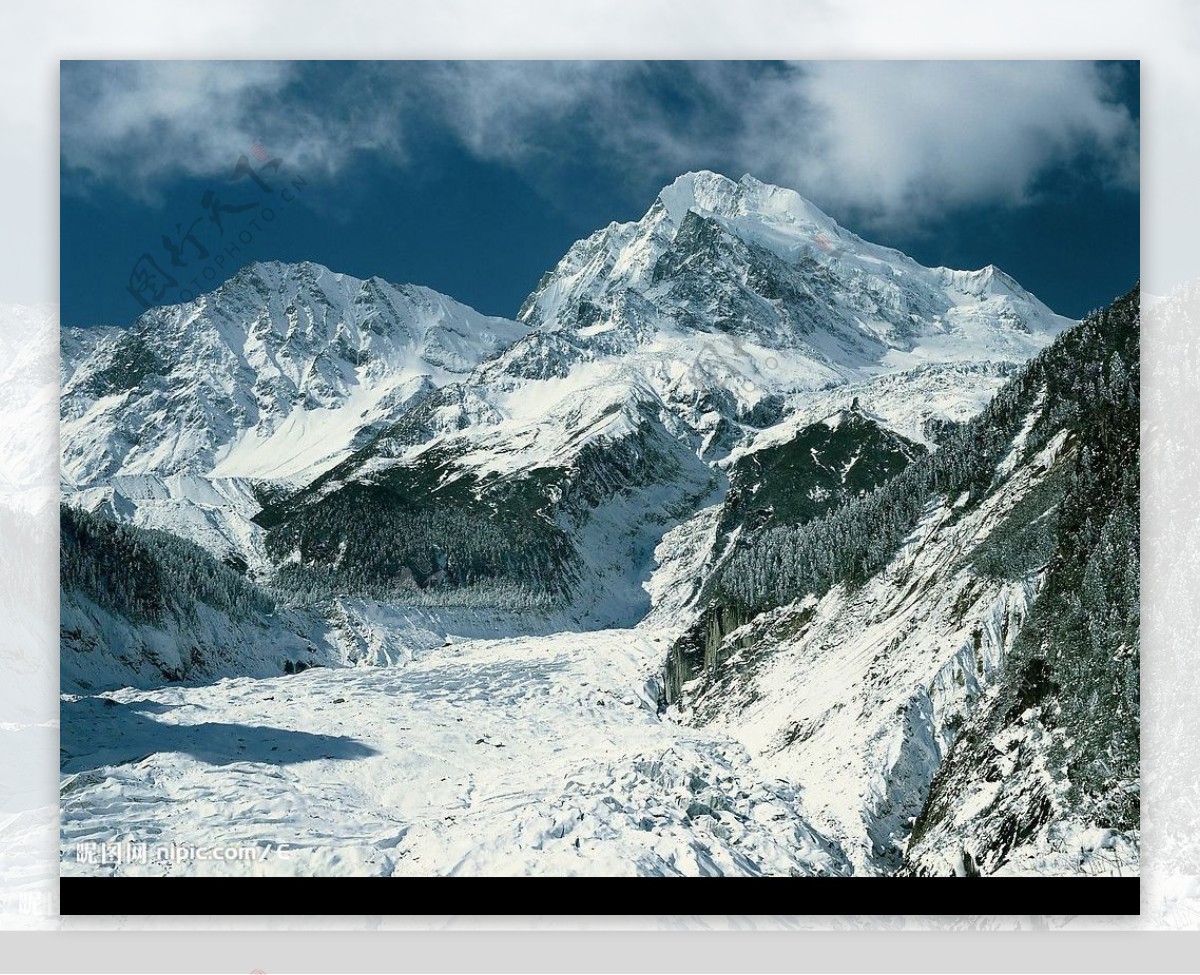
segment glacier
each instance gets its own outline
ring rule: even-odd
[[[313,264],[253,264],[195,302],[150,310],[131,325],[61,331],[61,480],[63,503],[110,520],[187,539],[281,601],[276,614],[251,621],[207,609],[157,622],[131,621],[76,592],[63,590],[63,875],[94,873],[832,875],[893,873],[955,732],[997,673],[1039,587],[1038,577],[983,581],[960,562],[1057,462],[1054,450],[1028,457],[1018,436],[988,500],[961,518],[951,497],[931,506],[889,566],[853,594],[841,587],[747,623],[718,672],[668,695],[667,654],[703,611],[704,582],[754,526],[731,522],[729,488],[759,458],[857,416],[839,435],[892,439],[904,459],[938,449],[940,432],[971,420],[1031,358],[1072,326],[995,266],[972,271],[930,268],[851,233],[792,190],[701,171],[674,180],[638,221],[611,224],[573,245],[511,320],[489,317],[423,287],[352,278]],[[251,861],[96,865],[76,852],[117,832],[256,848]],[[848,467],[818,495],[831,506],[872,489],[847,479]],[[385,536],[379,531],[401,515],[412,528]]]

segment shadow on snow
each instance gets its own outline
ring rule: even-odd
[[[147,702],[119,703],[106,698],[90,697],[61,703],[60,771],[74,774],[104,766],[136,762],[156,753],[177,752],[216,766],[246,762],[282,765],[319,760],[353,760],[377,754],[376,750],[356,739],[273,727],[216,722],[181,724],[159,721],[149,715],[174,710],[171,706]]]

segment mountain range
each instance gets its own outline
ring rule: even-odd
[[[409,574],[417,590],[485,587],[554,589],[554,602],[569,602],[588,579],[607,595],[595,612],[606,622],[635,622],[648,608],[616,566],[590,573],[587,531],[611,513],[636,536],[619,560],[643,576],[670,512],[690,510],[721,491],[729,459],[819,418],[861,396],[887,425],[919,443],[929,422],[961,419],[978,409],[1004,378],[1004,367],[1028,358],[1068,325],[995,267],[971,273],[922,268],[901,254],[859,240],[790,190],[698,172],[667,186],[640,222],[612,225],[573,246],[524,304],[516,322],[486,317],[427,289],[354,279],[314,265],[254,264],[193,303],[150,310],[129,328],[63,329],[62,470],[64,492],[82,507],[182,535],[267,577],[292,563],[310,586],[390,593]],[[467,517],[475,507],[533,548],[552,576],[510,566],[511,553],[448,548],[435,558],[421,532],[429,519]],[[416,548],[397,555],[397,565],[369,566],[373,538],[350,535],[346,559],[322,546],[346,510],[365,502],[405,511]]]
[[[1092,635],[1069,667],[1045,648],[1079,635],[1024,636],[1054,628],[1039,606],[1068,598],[1066,578],[1130,553],[1130,483],[1096,472],[1136,455],[1136,296],[1078,324],[1054,313],[1000,269],[933,269],[851,233],[792,190],[700,171],[666,186],[639,221],[611,224],[573,245],[510,320],[482,315],[426,288],[340,274],[315,264],[255,263],[191,303],[149,310],[130,326],[62,329],[63,686],[71,694],[358,665],[404,666],[462,641],[631,632],[646,638],[659,719],[742,743],[760,767],[807,790],[798,805],[827,872],[991,873],[1063,864],[1080,835],[1125,863],[1136,859],[1137,816],[1127,798],[1136,787],[1129,691],[1131,584],[1104,595],[1104,626],[1086,605],[1058,607]],[[1087,721],[1066,679],[1099,673],[1126,731],[1110,728],[1110,775],[1066,740]],[[1004,733],[1014,742],[1006,787],[979,782],[979,743]],[[1088,771],[1063,784],[1052,770],[1078,753]],[[1088,446],[1086,422],[1111,431],[1102,449]],[[1119,640],[1120,673],[1101,658]]]

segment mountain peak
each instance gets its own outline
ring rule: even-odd
[[[866,241],[844,228],[796,191],[766,183],[748,174],[735,181],[719,173],[703,170],[685,173],[666,186],[640,220],[612,225],[576,242],[524,303],[517,318],[531,327],[564,330],[594,350],[628,350],[651,334],[711,332],[751,339],[773,349],[809,348],[813,363],[853,369],[901,356],[910,362],[976,360],[1018,361],[1028,358],[1068,324],[996,267],[967,271],[924,267],[898,250]]]
[[[739,193],[739,185],[727,177],[711,171],[704,170],[684,173],[659,192],[658,198],[666,209],[673,223],[679,224],[689,211],[694,209],[703,212],[722,212],[736,207]]]
[[[658,198],[666,210],[672,222],[678,225],[689,211],[726,218],[752,217],[765,222],[804,225],[835,233],[840,230],[835,221],[796,191],[764,182],[749,174],[744,174],[738,182],[714,171],[702,170],[683,174],[660,192]]]
[[[486,316],[431,289],[342,274],[312,262],[261,261],[247,264],[217,288],[189,303],[159,306],[145,313],[133,329],[116,329],[64,344],[63,413],[74,425],[64,426],[63,479],[77,486],[95,486],[116,475],[212,474],[224,478],[310,479],[344,459],[355,448],[435,387],[457,382],[526,334],[527,328],[509,320]],[[137,441],[122,437],[108,428],[116,409],[145,433]]]
[[[201,300],[223,299],[231,297],[236,298],[247,290],[261,292],[278,292],[284,289],[291,283],[318,283],[323,279],[342,280],[345,276],[332,271],[322,265],[307,261],[292,263],[276,260],[261,260],[247,263],[205,295],[197,296]]]
[[[262,260],[248,263],[236,272],[229,280],[234,281],[244,281],[256,279],[275,284],[291,279],[319,279],[326,276],[341,279],[351,277],[331,270],[324,265],[311,261],[288,262],[277,260]]]

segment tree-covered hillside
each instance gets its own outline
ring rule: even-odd
[[[951,841],[971,857],[973,869],[995,870],[1021,841],[1069,816],[1107,830],[1137,830],[1140,823],[1140,379],[1138,290],[1134,291],[1063,337],[1070,345],[1055,357],[1054,387],[1068,408],[1063,415],[1078,447],[1060,486],[1053,519],[1028,517],[1028,512],[1014,511],[1005,527],[1013,571],[1020,568],[1030,547],[1046,553],[1044,586],[1015,643],[997,687],[966,727],[935,781],[926,808],[915,826],[907,864],[914,873],[944,870],[946,844]],[[987,791],[992,793],[972,821],[961,821],[966,798]],[[987,553],[989,560],[1004,554],[1002,549]]]
[[[194,614],[198,603],[235,616],[272,612],[274,601],[254,585],[196,545],[167,532],[138,528],[64,505],[60,507],[60,579],[63,592],[77,591],[99,606],[135,622],[156,623],[171,615],[182,617]]]
[[[1068,331],[1023,368],[978,416],[962,426],[945,431],[938,450],[917,460],[870,492],[852,497],[825,514],[800,524],[775,526],[746,534],[704,587],[704,614],[698,624],[677,643],[671,663],[686,681],[698,672],[694,658],[703,650],[713,660],[711,643],[761,613],[810,594],[820,596],[839,583],[854,586],[885,566],[931,502],[939,496],[955,500],[960,514],[979,504],[1002,477],[1002,463],[1021,433],[1019,450],[1025,457],[1043,448],[1060,430],[1081,441],[1089,470],[1098,463],[1128,466],[1128,457],[1111,454],[1115,440],[1110,433],[1095,441],[1098,430],[1106,430],[1116,406],[1107,407],[1102,420],[1097,412],[1104,397],[1122,397],[1137,371],[1137,290]],[[808,485],[797,482],[795,490],[801,494]]]
[[[160,685],[163,681],[208,680],[224,676],[273,676],[333,660],[319,621],[279,607],[268,594],[194,544],[169,533],[137,527],[63,505],[60,509],[60,596],[61,684],[69,691],[89,691],[107,687]]]

